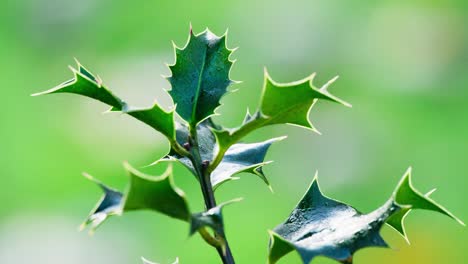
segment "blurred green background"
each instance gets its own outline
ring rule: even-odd
[[[467,198],[468,142],[468,2],[463,0],[379,1],[296,0],[284,1],[141,1],[3,0],[0,4],[0,79],[2,110],[0,114],[0,176],[0,263],[89,263],[138,264],[140,256],[162,263],[170,263],[178,255],[182,263],[218,263],[217,254],[197,236],[188,239],[188,225],[156,213],[138,212],[112,218],[91,237],[76,229],[101,195],[99,189],[79,175],[85,171],[118,188],[124,188],[127,178],[121,165],[126,159],[135,166],[143,166],[161,157],[168,147],[162,136],[143,124],[119,114],[102,114],[108,107],[78,96],[60,95],[32,98],[29,94],[51,88],[72,76],[66,66],[76,57],[86,66],[99,75],[110,88],[133,105],[149,106],[155,98],[168,108],[172,104],[164,89],[170,85],[159,75],[169,73],[164,64],[174,61],[171,39],[181,47],[186,40],[190,21],[197,33],[208,27],[220,36],[229,27],[229,46],[241,48],[232,56],[238,60],[232,72],[232,78],[244,81],[232,88],[240,91],[224,98],[218,122],[232,127],[240,123],[247,108],[257,107],[265,65],[275,80],[285,82],[300,79],[316,71],[319,86],[338,74],[340,78],[330,90],[354,105],[351,109],[321,101],[310,116],[323,136],[296,127],[280,126],[266,128],[245,139],[249,141],[289,134],[288,139],[273,146],[267,157],[275,163],[264,167],[274,189],[274,195],[258,178],[246,175],[221,187],[217,193],[218,202],[244,196],[244,202],[228,207],[224,212],[227,231],[236,260],[240,263],[266,263],[268,238],[267,231],[283,221],[306,190],[315,170],[319,170],[322,188],[327,195],[349,203],[366,213],[386,201],[407,166],[413,166],[414,184],[423,191],[439,187],[433,197],[468,222]],[[411,246],[392,230],[385,228],[381,232],[394,249],[365,249],[355,256],[355,263],[462,263],[468,258],[466,229],[444,216],[417,210],[406,220]],[[203,206],[196,180],[178,165],[175,181],[186,192],[193,210],[200,210]],[[293,253],[280,263],[299,263],[299,258]],[[324,258],[314,263],[335,263]]]

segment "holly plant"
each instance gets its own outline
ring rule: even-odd
[[[212,118],[220,104],[221,97],[229,93],[228,88],[236,83],[229,75],[234,62],[230,57],[234,50],[226,47],[226,34],[220,37],[207,30],[195,35],[191,28],[187,42],[183,48],[175,47],[175,63],[169,66],[172,75],[166,78],[171,86],[169,93],[173,100],[174,108],[166,110],[156,103],[151,108],[136,108],[129,105],[110,90],[99,77],[77,62],[76,68],[71,67],[74,77],[50,90],[35,95],[62,93],[79,94],[99,101],[110,106],[110,111],[125,113],[146,124],[165,136],[170,144],[170,152],[155,162],[154,166],[163,167],[165,172],[157,176],[145,174],[126,162],[124,167],[129,176],[128,187],[123,192],[107,186],[90,175],[84,175],[101,188],[104,194],[81,227],[89,226],[92,232],[109,217],[137,210],[151,210],[188,223],[191,235],[198,233],[205,242],[216,249],[222,262],[228,264],[235,264],[224,227],[222,211],[224,207],[241,199],[236,199],[218,204],[215,197],[215,191],[219,186],[232,180],[240,173],[254,174],[269,186],[269,182],[262,169],[269,162],[264,159],[271,145],[285,138],[274,138],[259,142],[247,143],[240,141],[249,133],[270,125],[289,124],[317,132],[309,119],[309,114],[317,100],[326,100],[350,107],[348,103],[331,94],[327,88],[337,79],[335,78],[318,88],[314,83],[314,74],[304,79],[289,83],[276,82],[265,69],[263,89],[258,108],[253,114],[248,111],[242,123],[236,128],[226,128],[214,122]],[[378,231],[386,224],[392,227],[407,239],[404,224],[405,218],[412,209],[426,209],[444,214],[463,224],[451,213],[430,198],[430,193],[423,194],[413,187],[411,181],[411,170],[408,170],[387,202],[377,209],[369,213],[363,213],[347,204],[328,198],[321,192],[316,175],[305,195],[285,221],[270,231],[270,241],[268,252],[268,263],[276,263],[285,255],[294,251],[298,253],[304,263],[310,263],[316,256],[324,256],[342,263],[352,263],[354,254],[357,250],[368,247],[388,247]],[[180,163],[195,176],[204,198],[205,210],[201,212],[190,211],[184,192],[174,184],[172,166],[176,162]]]

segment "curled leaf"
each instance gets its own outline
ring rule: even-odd
[[[190,233],[191,235],[198,231],[201,228],[205,227],[209,227],[213,230],[219,235],[224,236],[224,225],[223,221],[222,212],[223,207],[227,205],[232,203],[241,201],[243,199],[239,198],[221,204],[204,212],[198,213],[193,214],[190,226]]]
[[[263,166],[270,162],[264,160],[267,152],[270,146],[274,143],[282,140],[286,137],[279,137],[256,143],[241,143],[235,144],[228,149],[221,161],[215,170],[211,172],[211,182],[213,187],[217,188],[223,183],[230,180],[237,179],[234,175],[244,172],[250,173],[258,176],[268,185],[270,185],[262,170]],[[219,148],[214,132],[215,128],[210,118],[197,125],[198,140],[201,158],[209,163],[213,162],[214,157]],[[194,175],[196,174],[192,163],[188,157],[181,156],[174,152],[170,152],[168,159],[177,160],[190,170]],[[180,145],[188,144],[187,140],[189,136],[188,128],[184,126],[180,126],[177,130],[177,140]]]
[[[102,189],[103,193],[101,198],[82,225],[80,227],[81,231],[88,226],[91,226],[90,233],[93,233],[109,216],[116,215],[120,215],[122,212],[122,202],[123,194],[116,190],[107,186],[101,182],[97,180],[90,175],[84,172],[84,176],[96,184]]]
[[[219,165],[212,173],[211,179],[212,185],[216,188],[224,182],[234,179],[236,179],[232,176],[242,172],[247,172],[258,176],[269,186],[269,182],[262,170],[262,167],[271,162],[267,161],[264,161],[268,150],[271,145],[286,138],[287,137],[279,137],[256,143],[241,143],[235,144],[228,149]]]
[[[120,215],[125,212],[137,210],[150,210],[158,212],[174,218],[189,222],[190,220],[190,211],[183,191],[174,185],[172,177],[172,169],[170,165],[161,176],[152,176],[144,174],[132,167],[126,162],[125,167],[130,177],[130,182],[124,193],[118,191],[108,187],[85,173],[88,178],[100,186],[104,193],[101,199],[83,224],[82,228],[91,225],[92,232],[110,216],[115,215]]]

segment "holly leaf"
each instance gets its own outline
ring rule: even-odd
[[[392,196],[384,205],[370,213],[365,214],[346,204],[324,196],[320,190],[316,176],[307,192],[285,222],[276,227],[270,234],[269,263],[275,263],[282,257],[292,251],[297,251],[304,263],[310,263],[316,256],[324,256],[345,263],[352,263],[353,255],[357,250],[368,247],[389,247],[379,233],[383,223],[398,223],[403,227],[404,216],[412,209],[426,209],[442,213],[451,217],[463,224],[462,222],[445,209],[426,196],[422,195],[410,185],[410,169],[403,177]]]
[[[162,213],[171,217],[185,221],[189,221],[190,217],[190,211],[183,191],[174,185],[172,173],[172,166],[168,166],[168,169],[160,176],[156,177],[145,174],[137,170],[126,163],[125,165],[126,169],[130,176],[130,183],[124,198],[124,211],[148,209]]]
[[[192,235],[200,229],[206,227],[208,227],[224,238],[224,226],[222,214],[222,210],[224,206],[237,202],[241,201],[243,198],[238,198],[218,205],[215,207],[208,210],[208,211],[192,214],[192,219],[190,225],[190,234]]]
[[[122,201],[123,195],[121,192],[107,186],[90,175],[84,172],[84,176],[99,186],[103,192],[103,195],[89,215],[80,227],[80,230],[83,230],[86,226],[90,226],[90,233],[93,233],[109,216],[116,215],[120,215],[122,211]]]
[[[74,75],[73,78],[49,90],[39,93],[33,94],[33,96],[60,93],[70,93],[85,96],[99,101],[111,106],[110,111],[119,111],[127,114],[139,120],[165,135],[171,142],[175,139],[175,130],[174,111],[165,112],[161,107],[156,104],[147,109],[135,109],[131,107],[124,101],[115,95],[105,86],[100,78],[89,71],[77,61],[77,69],[70,66],[70,68]]]
[[[279,137],[256,143],[240,143],[232,145],[225,154],[216,169],[211,172],[211,182],[214,189],[218,187],[223,183],[227,181],[237,179],[234,175],[244,172],[250,173],[259,176],[269,187],[269,183],[261,168],[270,162],[264,160],[269,147],[275,142],[283,140],[286,137]],[[202,159],[211,163],[219,148],[213,130],[217,127],[209,118],[197,126],[198,139],[200,154]],[[177,160],[190,170],[195,176],[196,174],[193,165],[189,158],[181,156],[172,151],[165,160]],[[177,128],[176,137],[180,145],[188,145],[187,139],[189,136],[188,128],[182,125]]]
[[[270,188],[270,184],[262,169],[264,165],[271,163],[271,161],[264,161],[267,152],[270,146],[274,143],[284,139],[287,137],[278,137],[261,142],[255,143],[240,143],[232,145],[225,154],[221,162],[212,173],[211,180],[212,184],[215,189],[223,183],[227,181],[238,179],[237,177],[232,177],[235,175],[244,172],[250,173],[259,176]]]
[[[404,220],[412,209],[423,209],[438,212],[447,216],[453,219],[463,226],[465,225],[462,221],[445,208],[429,197],[435,190],[434,189],[424,195],[416,189],[414,187],[412,183],[412,171],[410,167],[400,181],[393,195],[393,200],[403,208],[394,214],[387,220],[387,224],[391,226],[403,236],[409,244],[409,240],[406,233],[404,225]]]
[[[132,167],[127,163],[125,163],[125,168],[129,174],[130,180],[125,192],[121,192],[106,186],[89,175],[85,174],[87,178],[91,180],[100,186],[104,193],[102,197],[80,228],[84,229],[86,226],[90,226],[92,232],[111,215],[120,215],[125,212],[137,210],[150,210],[158,212],[174,218],[189,222],[191,218],[190,211],[183,191],[174,185],[172,173],[172,167],[168,166],[167,170],[160,176],[153,176],[147,175],[139,171]]]
[[[184,48],[178,48],[174,44],[176,60],[174,64],[169,66],[172,76],[167,78],[170,83],[172,88],[169,92],[177,106],[176,109],[177,113],[193,127],[201,121],[214,114],[216,109],[220,104],[220,99],[227,91],[228,86],[235,82],[230,80],[229,73],[233,62],[229,57],[233,50],[226,48],[226,34],[220,37],[216,36],[208,29],[198,35],[194,35],[191,28],[189,38]]]
[[[288,124],[306,128],[319,133],[312,124],[309,118],[309,114],[317,100],[322,99],[339,103],[351,108],[350,104],[331,94],[327,88],[338,78],[335,77],[320,88],[316,88],[313,83],[315,74],[301,80],[295,82],[285,83],[280,83],[273,80],[265,69],[263,91],[261,97],[259,109],[252,114],[248,111],[241,126],[232,129],[218,128],[214,130],[219,148],[215,163],[211,165],[210,169],[215,169],[222,156],[230,147],[252,131],[266,126],[278,124]]]

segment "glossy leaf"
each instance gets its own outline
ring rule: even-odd
[[[323,99],[339,103],[344,105],[350,107],[351,105],[331,94],[327,90],[328,86],[336,80],[336,77],[319,89],[313,85],[314,74],[302,80],[289,83],[280,83],[273,80],[265,69],[264,86],[261,99],[260,112],[265,120],[263,125],[282,124],[292,124],[310,129],[314,129],[309,119],[309,113],[317,99]]]
[[[270,185],[262,170],[263,166],[270,162],[264,161],[267,151],[272,144],[285,138],[286,137],[280,137],[257,143],[241,143],[235,144],[229,148],[223,157],[219,165],[215,170],[211,172],[211,182],[213,187],[216,188],[226,181],[237,179],[234,175],[244,172],[250,173],[258,176],[268,185]],[[211,163],[215,154],[219,149],[213,131],[216,127],[212,122],[210,118],[197,125],[198,140],[201,158]],[[178,160],[185,166],[195,175],[195,171],[193,165],[188,157],[182,157],[172,151],[167,159]],[[177,130],[177,140],[181,145],[188,144],[187,139],[189,136],[188,128],[184,126],[180,126]]]
[[[124,197],[124,211],[139,210],[144,209],[153,210],[162,213],[171,217],[186,221],[190,220],[190,213],[184,192],[174,185],[172,175],[172,168],[170,165],[163,175],[156,177],[144,174],[126,164],[126,168],[130,176],[130,182]]]
[[[201,228],[205,227],[209,227],[219,235],[224,236],[224,225],[223,221],[222,212],[223,207],[227,205],[232,203],[241,201],[240,197],[239,199],[235,199],[221,204],[204,212],[198,213],[193,214],[190,226],[190,233],[191,235],[198,231]]]
[[[74,75],[72,79],[65,82],[49,90],[32,95],[34,96],[58,93],[69,93],[82,95],[99,101],[111,106],[111,111],[119,111],[126,113],[150,126],[163,134],[171,140],[175,138],[174,111],[166,112],[156,104],[147,109],[134,109],[128,106],[127,103],[115,95],[105,86],[100,78],[89,71],[85,68],[77,61],[77,69],[70,67]]]
[[[411,177],[411,168],[409,168],[399,183],[393,195],[394,201],[403,208],[400,212],[394,214],[388,219],[387,223],[400,233],[405,239],[409,242],[404,226],[404,220],[410,211],[414,209],[423,209],[438,212],[447,216],[453,219],[458,222],[462,225],[466,225],[463,222],[442,206],[430,198],[429,196],[434,190],[424,195],[413,187]]]
[[[184,48],[179,48],[175,47],[176,61],[173,65],[169,66],[172,74],[168,79],[172,88],[169,92],[177,106],[176,109],[177,113],[193,127],[201,121],[214,114],[216,109],[220,104],[220,99],[227,91],[228,86],[234,82],[230,80],[229,73],[233,62],[228,58],[233,51],[226,47],[226,34],[220,37],[216,36],[208,29],[196,36],[190,29],[189,38]]]
[[[262,170],[263,166],[271,162],[269,161],[264,161],[267,152],[270,146],[274,143],[284,139],[287,137],[279,137],[256,143],[241,143],[235,144],[228,149],[218,167],[212,172],[211,179],[212,184],[215,188],[227,181],[237,179],[234,175],[244,172],[254,174],[261,178],[268,186],[270,186],[269,182]]]
[[[124,212],[136,210],[150,210],[158,212],[174,218],[189,222],[191,217],[187,202],[184,193],[174,185],[171,166],[160,176],[152,176],[144,174],[135,169],[128,164],[124,165],[130,177],[130,182],[124,193],[118,191],[110,188],[86,174],[86,176],[100,186],[105,193],[85,222],[83,223],[82,228],[90,224],[92,231],[111,215],[120,215]]]
[[[337,78],[332,79],[320,88],[316,88],[313,84],[314,74],[302,80],[288,83],[280,83],[273,80],[265,69],[263,90],[260,102],[260,106],[258,110],[252,114],[248,110],[241,127],[230,129],[218,128],[214,130],[219,148],[219,154],[214,164],[211,169],[215,169],[222,156],[227,149],[251,132],[255,130],[269,125],[280,124],[289,124],[306,128],[318,132],[313,126],[309,118],[309,113],[317,100],[323,99],[339,103],[346,106],[351,107],[350,104],[333,95],[327,89]]]
[[[427,209],[445,214],[461,222],[449,212],[426,196],[422,196],[411,185],[409,170],[398,185],[394,194],[383,206],[370,213],[364,214],[352,207],[343,203],[324,196],[320,190],[316,176],[308,191],[286,221],[270,232],[270,238],[269,263],[276,263],[281,257],[294,250],[298,252],[304,264],[309,263],[317,256],[325,256],[344,263],[352,263],[353,254],[360,249],[368,247],[388,247],[378,232],[384,223],[398,223],[399,226],[395,225],[396,229],[404,230],[402,221],[410,209]],[[394,220],[388,222],[389,218]]]
[[[80,227],[81,230],[89,225],[91,229],[90,228],[90,233],[93,233],[95,229],[105,221],[109,216],[116,215],[120,215],[122,212],[122,204],[123,194],[120,192],[107,186],[101,182],[97,180],[90,175],[85,173],[84,176],[95,183],[102,189],[103,193],[101,198],[82,225]]]

